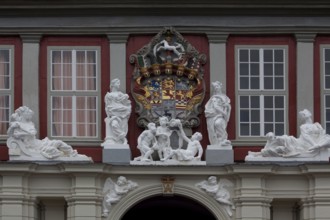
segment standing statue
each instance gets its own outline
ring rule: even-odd
[[[33,160],[37,161],[39,160],[46,161],[50,160],[83,161],[92,161],[91,158],[84,155],[81,155],[69,145],[64,142],[60,140],[51,140],[47,138],[47,137],[41,140],[36,138],[37,131],[32,120],[33,115],[33,111],[29,108],[25,106],[21,106],[12,114],[10,120],[10,124],[7,132],[9,137],[8,136],[7,145],[9,149],[9,153],[10,159],[17,160]]]
[[[190,139],[187,137],[183,129],[181,121],[176,119],[177,120],[171,120],[172,127],[177,126],[180,130],[181,135],[184,140],[188,143],[186,149],[179,149],[181,148],[175,149],[171,149],[171,150],[167,156],[161,159],[161,161],[168,161],[166,160],[172,159],[178,161],[200,161],[203,153],[203,149],[200,143],[200,140],[202,140],[202,134],[198,132],[195,132]]]
[[[116,78],[111,81],[110,87],[111,91],[106,94],[104,99],[105,103],[105,109],[107,116],[105,120],[106,124],[106,143],[113,144],[127,144],[126,136],[128,131],[128,122],[131,112],[131,102],[128,95],[123,93],[119,90],[120,84],[120,80]]]
[[[207,127],[209,139],[211,145],[221,145],[223,146],[230,145],[230,141],[227,139],[228,135],[226,130],[228,121],[229,121],[231,109],[230,100],[226,95],[222,93],[222,83],[217,81],[212,83],[213,90],[213,94],[209,101],[206,103],[205,110],[205,116],[207,119]]]
[[[112,204],[119,202],[121,198],[129,192],[137,188],[138,184],[132,181],[128,180],[123,176],[119,176],[116,183],[114,182],[113,181],[110,177],[106,179],[103,190],[104,197],[103,202],[103,211],[102,216],[104,217],[108,217]]]
[[[268,140],[264,148],[259,152],[250,152],[246,158],[246,160],[252,160],[257,157],[272,157],[295,158],[312,158],[320,154],[321,149],[330,148],[330,135],[328,135],[319,123],[313,123],[312,116],[311,112],[306,109],[299,112],[300,119],[302,123],[300,127],[300,136],[297,138],[288,135],[276,136],[271,132],[267,133],[266,136]]]
[[[231,201],[231,196],[229,190],[225,188],[228,187],[233,187],[233,183],[226,179],[222,179],[218,182],[217,183],[217,178],[214,176],[210,176],[208,179],[203,181],[196,184],[196,186],[203,190],[217,201],[222,204],[225,205],[225,209],[230,217],[231,215],[232,217],[232,209],[236,209],[234,205]]]

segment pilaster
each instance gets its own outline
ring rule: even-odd
[[[108,33],[107,36],[109,40],[110,48],[110,79],[118,78],[121,82],[121,86],[122,92],[126,92],[126,44],[128,37],[128,33]]]
[[[23,44],[22,49],[22,58],[23,62],[22,73],[22,95],[23,105],[28,106],[34,113],[33,121],[34,121],[37,130],[39,130],[39,99],[37,98],[39,95],[39,47],[41,36],[40,34],[21,34],[20,36],[22,40]]]
[[[215,32],[207,32],[207,36],[209,40],[210,62],[210,80],[211,82],[218,81],[222,82],[224,87],[224,93],[226,90],[226,44],[228,36],[228,35],[229,34],[220,32],[221,33]]]
[[[297,43],[297,83],[296,81],[297,89],[297,113],[302,110],[306,109],[310,110],[313,115],[313,105],[314,99],[313,94],[314,96],[313,89],[313,81],[314,73],[313,69],[314,63],[314,41],[316,34],[312,33],[297,33],[295,35]]]
[[[264,179],[262,175],[241,175],[240,183],[241,187],[239,193],[235,202],[236,206],[236,220],[270,220],[270,203],[273,200],[265,195],[265,183]]]

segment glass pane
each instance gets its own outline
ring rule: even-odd
[[[87,51],[87,63],[91,63],[95,64],[96,62],[96,51]]]
[[[253,62],[259,62],[259,50],[251,50],[250,53],[250,61]]]
[[[259,75],[259,64],[252,63],[250,67],[251,67],[251,69],[250,74],[253,75]]]
[[[326,123],[326,133],[329,134],[330,132],[330,123]]]
[[[284,65],[282,64],[275,64],[275,75],[279,76],[283,76],[284,74]]]
[[[273,125],[274,124],[267,123],[266,122],[264,126],[265,132],[264,130],[265,134],[263,135],[265,135],[269,132],[274,132]]]
[[[77,51],[76,53],[76,57],[77,63],[85,63],[86,62],[85,57],[85,51]]]
[[[242,124],[241,122],[240,127],[240,135],[243,136],[249,136],[250,135],[250,131],[249,124]]]
[[[72,102],[72,97],[63,97],[63,109],[73,109]]]
[[[273,113],[273,111],[271,110],[265,110],[264,112],[264,116],[265,122],[274,122]]]
[[[328,94],[326,97],[326,105],[325,103],[326,107],[330,107],[330,97]]]
[[[284,135],[284,125],[282,124],[275,124],[275,135],[278,135],[276,136],[280,135]]]
[[[242,75],[249,75],[249,65],[246,63],[240,63],[240,70],[239,74]]]
[[[275,121],[278,122],[284,122],[284,110],[275,110]]]
[[[251,122],[260,122],[260,111],[258,110],[251,110]]]
[[[264,98],[264,102],[265,108],[273,108],[273,96],[265,96]]]
[[[284,89],[284,81],[283,77],[275,77],[275,89],[282,90]]]
[[[271,50],[264,50],[264,61],[267,62],[273,62],[273,51]]]
[[[284,108],[284,97],[282,96],[276,96],[275,99],[275,108]]]
[[[9,49],[3,49],[5,50],[0,50],[0,61],[1,63],[5,62],[8,63],[10,58],[9,57]]]
[[[326,121],[330,121],[330,111],[328,109],[326,112]]]
[[[76,112],[77,116],[76,114],[76,119],[77,123],[81,123],[86,122],[85,111],[86,110],[77,110]]]
[[[60,100],[63,100],[59,97],[52,97],[52,105],[53,109],[58,109],[62,108],[62,101]]]
[[[84,77],[86,76],[85,65],[86,64],[77,64],[76,67],[76,73],[77,77]]]
[[[256,123],[252,124],[251,125],[251,135],[254,136],[260,136],[260,124],[254,124]]]
[[[239,52],[239,61],[242,62],[248,62],[249,61],[248,56],[248,50],[240,49]]]
[[[275,62],[284,62],[284,55],[283,57],[284,51],[282,50],[276,50],[274,51],[275,55]]]
[[[240,77],[240,89],[249,89],[249,78],[247,77]]]
[[[61,63],[61,51],[52,51],[52,63]]]
[[[63,76],[66,77],[72,77],[72,65],[70,64],[63,64]]]
[[[249,108],[249,97],[247,96],[240,96],[240,108]]]
[[[273,64],[266,63],[265,65],[264,63],[264,75],[267,76],[272,76],[273,74]]]
[[[249,114],[249,110],[240,110],[240,121],[243,122],[249,122],[250,120]]]
[[[325,60],[326,61],[330,61],[330,49],[324,49],[324,54],[325,58],[324,56]]]
[[[264,89],[273,89],[273,78],[271,77],[265,77],[264,80]]]
[[[330,63],[325,63],[325,75],[330,75]]]
[[[63,135],[61,136],[73,136],[72,128],[72,124],[68,123],[64,123],[66,124],[63,124]]]
[[[326,76],[325,79],[325,89],[330,89],[330,76]]]
[[[70,78],[65,77],[64,79],[63,77],[63,90],[69,91],[72,90],[72,78],[68,77]]]
[[[77,77],[76,80],[76,85],[77,89],[76,87],[77,90],[82,90],[80,91],[86,90],[86,78],[82,77]]]
[[[73,118],[72,114],[73,114],[72,110],[64,110],[63,113],[63,121],[67,123],[70,122],[72,122],[73,119],[72,116]]]
[[[72,52],[70,51],[63,51],[63,58],[62,62],[65,63],[72,63]]]
[[[251,108],[260,108],[260,97],[258,96],[251,96]]]
[[[250,81],[251,87],[251,89],[260,89],[259,77],[251,77],[250,79],[251,83]]]

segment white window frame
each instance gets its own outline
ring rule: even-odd
[[[284,135],[288,130],[288,114],[289,110],[288,105],[288,80],[289,76],[288,67],[288,56],[289,50],[288,45],[235,45],[235,72],[236,78],[235,82],[236,94],[236,132],[236,136],[238,140],[254,140],[256,141],[265,139],[264,132],[265,117],[264,114],[264,96],[284,96]],[[264,53],[260,51],[270,49],[274,50],[279,49],[284,50],[284,82],[283,89],[264,89],[264,85],[263,81],[264,77],[263,73],[263,60],[260,60]],[[259,50],[259,89],[240,89],[240,83],[239,50],[245,50],[243,49],[252,50]],[[240,130],[241,119],[240,116],[240,96],[259,96],[260,123],[260,136],[254,135],[241,135]],[[249,122],[251,124],[251,118]]]
[[[323,44],[321,45],[320,46],[320,69],[321,75],[320,79],[321,99],[321,120],[324,128],[329,135],[330,133],[330,128],[327,129],[327,123],[330,124],[330,119],[328,122],[326,115],[328,110],[330,115],[330,105],[328,108],[326,105],[326,97],[329,96],[330,98],[330,88],[326,88],[326,83],[325,76],[326,78],[325,69],[326,69],[325,66],[326,65],[325,58],[325,50],[329,50],[330,52],[330,44]],[[330,61],[326,62],[330,65]]]
[[[14,110],[14,82],[15,84],[14,79],[15,79],[14,74],[15,63],[14,56],[15,51],[13,45],[0,45],[0,50],[9,50],[9,80],[10,80],[8,89],[0,89],[0,96],[8,96],[9,98],[9,106],[7,106],[7,110],[8,114],[7,116],[8,120],[8,125],[9,127],[10,117]],[[3,134],[0,134],[0,139],[5,139],[8,137],[7,133]]]
[[[101,104],[100,100],[104,100],[101,97],[101,46],[47,46],[47,62],[48,80],[47,78],[48,86],[48,96],[47,100],[48,104],[47,113],[49,122],[47,127],[48,131],[48,136],[54,138],[60,138],[66,141],[77,141],[75,142],[83,141],[83,143],[89,142],[100,141],[101,137]],[[52,51],[62,50],[75,51],[79,51],[83,50],[88,51],[96,51],[96,91],[83,91],[75,90],[76,84],[75,82],[72,83],[73,87],[72,91],[68,91],[64,90],[60,91],[54,91],[52,88]],[[74,113],[76,109],[74,105],[76,98],[80,96],[96,96],[96,135],[92,137],[93,136],[76,136],[75,130],[76,130],[75,126],[77,122]],[[53,130],[52,121],[53,123],[52,112],[53,107],[52,104],[52,96],[68,96],[73,98],[72,122],[73,136],[53,136]],[[72,65],[72,74],[74,79],[75,73],[75,65]],[[74,64],[75,59],[71,60]]]

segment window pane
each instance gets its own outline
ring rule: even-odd
[[[251,50],[250,53],[250,61],[253,62],[259,62],[259,50]]]
[[[276,50],[274,51],[275,55],[275,62],[283,62],[284,60],[284,51],[282,50]]]
[[[273,74],[273,64],[266,63],[265,65],[264,63],[264,75],[267,76],[272,76]]]
[[[284,108],[284,96],[276,96],[275,99],[275,108]]]
[[[330,49],[324,49],[325,62],[326,61],[330,61]]]
[[[249,97],[247,96],[240,96],[240,108],[249,108]]]
[[[284,122],[284,111],[282,110],[275,110],[275,121],[278,122]]]
[[[330,76],[326,76],[325,79],[325,89],[330,89]]]
[[[249,114],[249,110],[241,110],[240,113],[240,121],[243,122],[249,122],[250,120]]]
[[[248,62],[249,61],[248,56],[248,50],[244,50],[242,49],[240,50],[239,51],[239,61],[242,62]]]
[[[284,89],[284,79],[281,77],[275,77],[275,89],[279,89],[280,90]]]
[[[273,126],[273,124],[267,123],[265,123],[264,128],[265,126],[265,130],[264,135],[265,135],[269,132],[275,132]]]
[[[284,125],[282,124],[275,124],[275,135],[278,135],[276,136],[280,135],[284,135]]]
[[[330,75],[330,63],[325,63],[325,75]]]
[[[273,111],[271,110],[265,110],[264,113],[265,122],[274,122],[273,113]]]
[[[252,65],[251,63],[251,72],[250,70],[251,75],[259,75],[259,64],[257,64],[253,63]]]
[[[9,49],[1,49],[0,52],[0,62],[3,63],[9,63],[10,61],[9,62],[10,58],[10,53]]]
[[[278,76],[283,76],[284,74],[284,65],[282,64],[275,64],[275,75]]]
[[[264,80],[264,88],[267,89],[271,89],[269,90],[273,89],[273,78],[271,77],[265,77]]]
[[[273,97],[271,96],[265,96],[264,98],[265,108],[273,108]]]
[[[271,50],[264,50],[264,61],[267,62],[273,62],[273,51]]]
[[[71,64],[72,62],[72,52],[70,51],[63,51],[63,54],[62,63],[67,63]]]
[[[85,63],[86,62],[85,58],[86,60],[85,55],[85,51],[77,51],[76,55],[77,63]]]
[[[256,123],[252,124],[251,125],[251,135],[254,136],[260,136],[260,124],[254,124]]]
[[[7,130],[9,126],[10,108],[10,96],[8,95],[3,95],[5,96],[0,96],[0,136],[7,135]]]
[[[254,90],[260,89],[259,78],[260,77],[251,77],[250,80],[251,80],[250,85],[251,85],[251,89],[256,89]]]
[[[245,124],[241,123],[240,126],[240,135],[243,136],[249,136],[250,135],[250,131],[249,124]]]
[[[251,96],[251,108],[260,108],[260,97],[258,96]]]
[[[247,77],[240,77],[240,89],[249,89],[249,78]]]
[[[260,122],[260,111],[258,110],[251,110],[251,122]]]
[[[247,75],[245,76],[249,75],[249,65],[246,63],[241,63],[240,66],[240,73],[239,71],[240,75]]]

